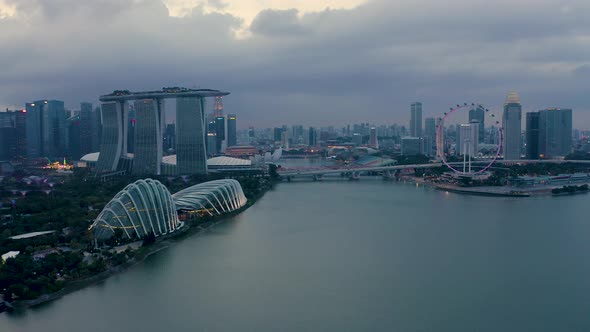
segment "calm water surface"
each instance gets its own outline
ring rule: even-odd
[[[409,184],[364,179],[358,182],[335,181],[282,183],[248,210],[200,235],[185,240],[150,258],[145,262],[98,285],[81,290],[49,304],[18,314],[0,314],[0,332],[39,331],[101,331],[408,331],[590,331],[590,196],[582,195],[568,197],[498,198],[455,195]]]

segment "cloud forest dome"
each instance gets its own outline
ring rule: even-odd
[[[107,239],[116,234],[118,230],[126,237],[140,239],[151,233],[157,236],[173,232],[183,225],[179,222],[175,204],[169,191],[163,184],[156,180],[147,179],[138,181],[127,186],[114,197],[105,207],[89,228],[97,239]]]
[[[172,196],[178,210],[190,211],[197,210],[201,210],[205,211],[212,216],[234,211],[244,206],[248,202],[238,181],[231,179],[218,180],[207,182],[193,186],[178,192]]]
[[[141,239],[152,232],[157,238],[158,236],[171,233],[179,229],[182,225],[178,218],[178,211],[201,211],[211,216],[220,215],[237,210],[246,205],[247,200],[239,182],[232,179],[217,180],[203,183],[190,187],[171,195],[167,188],[157,180],[146,179],[137,181],[127,186],[115,196],[104,208],[89,228],[93,232],[94,238],[102,240],[107,239],[118,233],[122,236],[132,239]]]

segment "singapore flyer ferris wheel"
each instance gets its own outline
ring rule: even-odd
[[[452,107],[439,118],[436,128],[436,141],[437,155],[441,162],[459,176],[473,176],[487,172],[498,159],[500,156],[503,139],[503,130],[499,115],[495,114],[480,104],[474,103],[464,103]],[[449,155],[450,145],[445,136],[446,129],[445,124],[449,124],[458,121],[461,114],[466,115],[465,113],[469,113],[470,122],[466,123],[459,122],[456,127],[454,145],[454,155],[460,161],[449,162],[447,156]],[[482,144],[488,147],[485,149],[479,149],[480,144],[486,133],[485,124],[491,124],[491,129],[489,135],[488,144]],[[481,153],[482,150],[488,153]]]

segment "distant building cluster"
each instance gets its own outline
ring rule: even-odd
[[[516,92],[510,92],[506,98],[500,120],[486,127],[486,110],[474,106],[468,113],[468,122],[453,125],[449,125],[444,128],[444,137],[443,148],[445,155],[480,157],[496,154],[500,140],[498,127],[502,127],[502,143],[500,147],[500,156],[507,160],[532,159],[559,159],[571,153],[575,147],[590,151],[590,141],[585,145],[584,136],[572,129],[572,109],[560,108],[552,108],[526,113],[525,131],[522,130],[523,123],[522,106],[520,98]],[[421,130],[421,124],[422,103],[411,103],[410,133],[413,137],[406,137],[402,139],[402,154],[416,154],[415,144],[419,141],[422,145],[419,151],[428,156],[436,156],[436,129],[438,125],[438,120],[434,118],[425,118],[425,130],[423,135],[417,135]],[[404,146],[413,147],[405,150]]]
[[[510,92],[498,117],[491,122],[485,109],[474,107],[458,119],[459,123],[445,123],[443,143],[437,144],[437,133],[442,111],[423,119],[423,104],[418,101],[409,104],[409,126],[360,123],[340,127],[330,126],[324,127],[299,125],[237,130],[237,114],[224,114],[223,97],[229,93],[216,90],[172,87],[155,91],[137,92],[118,90],[100,97],[101,105],[95,108],[91,103],[80,103],[80,110],[67,110],[61,100],[38,100],[26,103],[24,109],[0,112],[0,161],[47,164],[60,160],[81,160],[90,164],[100,173],[123,172],[148,175],[168,174],[175,175],[208,173],[208,158],[223,156],[253,160],[267,160],[263,156],[279,149],[287,155],[301,155],[316,154],[320,151],[352,151],[359,147],[385,152],[389,155],[423,155],[436,159],[439,153],[460,158],[465,155],[475,158],[498,154],[506,160],[562,158],[576,149],[590,152],[590,133],[572,129],[572,110],[567,108],[550,108],[522,114],[522,105],[517,92]],[[166,123],[165,100],[170,98],[176,101],[175,123]],[[174,163],[164,162],[166,156],[174,156]],[[212,100],[208,111],[206,100]]]

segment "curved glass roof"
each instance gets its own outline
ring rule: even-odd
[[[199,210],[212,216],[237,210],[244,206],[248,202],[238,181],[231,179],[225,179],[206,182],[188,188],[171,195],[178,210],[191,211]]]
[[[178,219],[176,207],[170,193],[164,185],[157,180],[147,179],[138,181],[127,186],[114,197],[105,207],[89,228],[99,240],[109,238],[119,232],[126,237],[141,239],[151,233],[158,236],[172,232],[179,228],[181,224]]]

